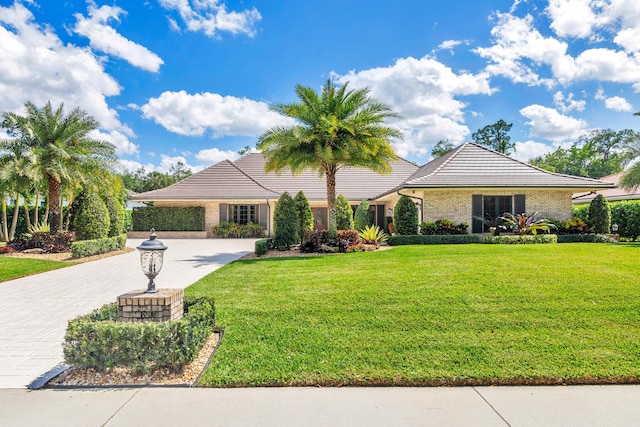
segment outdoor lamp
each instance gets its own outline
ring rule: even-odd
[[[613,233],[617,233],[618,229],[618,225],[619,224],[616,223],[612,224],[611,229]]]
[[[149,280],[148,287],[144,293],[157,293],[158,291],[155,287],[154,279],[159,273],[162,268],[164,252],[167,248],[162,242],[156,239],[155,229],[151,228],[150,233],[149,240],[144,241],[139,247],[135,248],[140,251],[140,259],[142,270]]]
[[[394,209],[390,208],[388,210],[388,216],[391,217],[393,216],[393,210]]]

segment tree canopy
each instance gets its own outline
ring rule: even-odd
[[[450,142],[447,140],[441,140],[436,143],[432,149],[431,155],[433,159],[435,159],[447,153],[455,148],[454,144]]]
[[[122,177],[126,188],[133,191],[140,193],[167,187],[191,176],[192,172],[183,162],[178,162],[171,166],[168,172],[164,173],[157,171],[147,172],[143,166],[134,172],[123,173]]]
[[[507,124],[504,120],[500,119],[495,124],[488,125],[472,134],[472,138],[475,143],[486,146],[496,151],[506,155],[510,155],[515,152],[515,144],[510,141],[509,133],[513,124]]]
[[[289,169],[295,174],[310,168],[326,178],[329,219],[328,234],[334,238],[336,234],[336,218],[335,199],[336,174],[340,168],[347,166],[367,168],[380,173],[389,173],[391,161],[397,158],[390,144],[391,139],[401,137],[400,130],[383,124],[387,118],[399,117],[390,107],[369,96],[370,88],[348,90],[348,82],[339,88],[329,78],[319,95],[311,88],[298,85],[295,90],[300,102],[289,104],[273,104],[271,110],[296,120],[296,125],[275,127],[260,135],[258,146],[265,156],[267,171],[279,171]]]

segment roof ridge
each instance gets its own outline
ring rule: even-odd
[[[236,169],[241,173],[244,175],[257,185],[262,188],[268,191],[272,192],[276,194],[281,195],[281,193],[279,192],[264,186],[255,179],[241,168],[233,162],[227,159],[224,160],[227,161]]]
[[[423,175],[418,178],[415,178],[411,180],[404,180],[403,185],[419,179],[432,176],[441,170],[445,166],[454,158],[458,155],[462,148],[468,144],[473,144],[469,142],[465,142],[452,150],[444,154],[444,156],[448,156],[440,165],[427,175]],[[423,167],[431,162],[427,162]]]

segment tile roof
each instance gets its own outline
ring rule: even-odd
[[[590,203],[597,195],[601,194],[605,196],[608,201],[629,200],[640,200],[640,187],[630,190],[626,190],[618,185],[619,184],[624,172],[602,177],[601,180],[611,182],[617,186],[613,188],[583,193],[573,193],[573,203],[577,204],[584,203]]]
[[[521,187],[584,188],[594,189],[601,188],[611,188],[614,184],[600,180],[553,173],[517,160],[474,143],[468,141],[442,156],[422,166],[403,183],[402,188],[424,188],[457,187],[461,188],[476,187]]]

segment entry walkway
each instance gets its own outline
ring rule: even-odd
[[[62,344],[66,327],[69,320],[116,300],[117,296],[135,289],[146,289],[147,281],[141,270],[138,251],[124,254],[27,277],[0,283],[0,382],[0,388],[23,388],[36,383],[63,363]],[[158,239],[162,240],[168,248],[165,254],[163,269],[156,279],[156,287],[161,288],[184,288],[223,265],[241,257],[254,249],[255,239],[164,239],[159,232]],[[137,247],[143,239],[128,240],[127,246]]]

